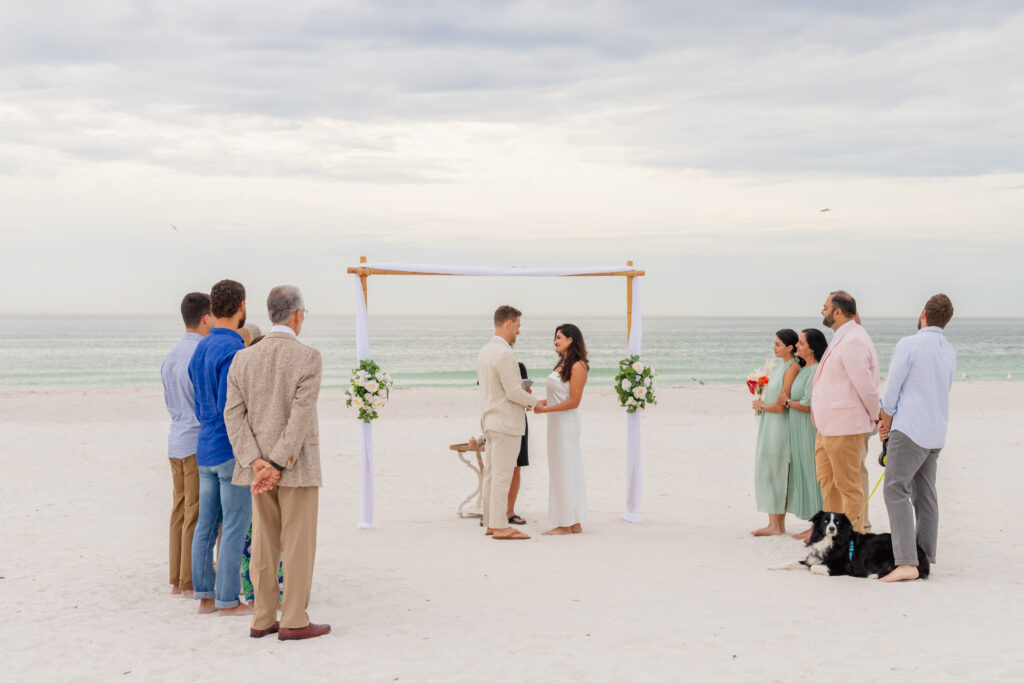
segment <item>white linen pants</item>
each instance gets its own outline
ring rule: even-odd
[[[485,431],[485,459],[482,490],[482,508],[483,524],[485,528],[501,529],[510,527],[506,516],[509,491],[521,445],[522,435],[513,435],[490,431]]]

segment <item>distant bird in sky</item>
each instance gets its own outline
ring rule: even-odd
[[[702,381],[694,377],[691,377],[692,380],[699,383],[701,385],[703,385],[706,384]]]
[[[821,212],[828,212],[832,210],[829,208],[824,208],[819,211]]]
[[[178,229],[174,224],[170,224],[170,226],[174,231],[178,231]]]

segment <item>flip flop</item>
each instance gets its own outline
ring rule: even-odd
[[[514,533],[506,536],[500,536],[492,535],[492,539],[497,540],[521,540],[530,539],[529,535],[519,531],[515,531]]]
[[[511,524],[520,525],[525,525],[527,522],[523,518],[516,514],[512,515],[514,516],[508,517],[507,521]]]

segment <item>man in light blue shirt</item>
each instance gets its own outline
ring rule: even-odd
[[[953,315],[953,304],[945,294],[937,294],[929,299],[918,321],[918,334],[901,339],[894,350],[881,406],[879,434],[883,441],[888,440],[884,496],[890,521],[894,554],[897,568],[880,580],[892,582],[919,578],[917,546],[921,546],[930,563],[935,562],[938,522],[936,483],[937,458],[945,443],[949,414],[949,396],[956,368],[955,352],[944,336],[943,329]]]
[[[186,295],[182,301],[180,309],[185,328],[185,335],[172,349],[160,367],[166,406],[172,420],[168,438],[168,454],[172,475],[172,509],[169,534],[169,579],[172,593],[192,597],[193,592],[191,550],[199,507],[199,483],[196,453],[200,423],[195,413],[193,386],[188,374],[188,365],[200,340],[208,334],[210,325],[210,298],[207,294],[194,292]]]

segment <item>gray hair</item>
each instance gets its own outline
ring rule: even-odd
[[[273,288],[268,296],[267,303],[268,314],[271,322],[275,324],[286,322],[296,311],[304,308],[304,301],[300,289],[293,285],[281,285]]]

